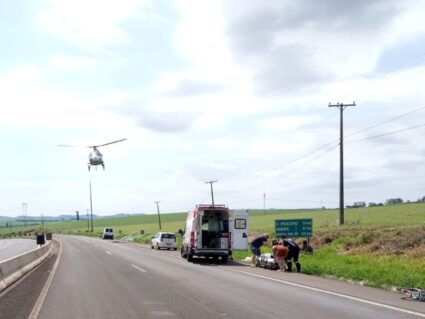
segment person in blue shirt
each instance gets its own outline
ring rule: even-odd
[[[251,266],[255,267],[257,264],[257,260],[260,255],[261,257],[261,246],[263,246],[265,242],[267,243],[269,239],[269,235],[270,234],[266,233],[265,234],[258,236],[253,240],[252,239],[251,244],[250,246],[252,254],[253,254],[251,258]]]

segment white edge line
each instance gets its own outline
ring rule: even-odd
[[[144,269],[134,264],[131,264],[131,266],[140,271],[145,273],[148,272]]]
[[[104,251],[108,254],[112,254],[113,253],[107,250]]]
[[[232,271],[242,273],[248,275],[265,279],[286,284],[289,285],[306,289],[327,294],[345,298],[350,300],[354,300],[359,302],[376,306],[392,310],[409,314],[425,318],[425,313],[421,313],[409,310],[403,308],[399,308],[392,306],[376,302],[371,301],[364,299],[343,294],[338,293],[322,289],[304,285],[269,277],[257,274],[255,274],[243,271],[229,268],[224,266],[218,266],[219,268],[223,268]]]
[[[31,313],[28,318],[29,319],[37,319],[42,306],[44,302],[46,296],[49,289],[54,276],[59,263],[62,251],[62,245],[60,241],[58,241],[60,248],[59,246],[59,251],[57,259],[47,280],[35,304]]]
[[[337,296],[351,300],[357,301],[363,303],[372,305],[392,310],[409,314],[425,318],[425,313],[421,313],[402,308],[399,308],[392,306],[364,299],[347,295],[334,292],[322,289],[304,285],[295,283],[288,281],[283,280],[269,277],[257,274],[247,272],[230,268],[225,266],[217,266],[217,267],[244,274],[265,279],[289,285],[306,289],[327,294]],[[164,254],[166,255],[181,259],[181,257],[172,255]],[[148,251],[152,251],[149,248],[142,247]],[[133,267],[137,267],[136,265],[132,265]]]

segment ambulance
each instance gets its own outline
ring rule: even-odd
[[[224,205],[198,205],[188,213],[185,228],[183,232],[183,241],[181,251],[181,256],[190,262],[193,261],[193,257],[199,257],[212,258],[215,260],[221,260],[224,264],[235,250],[244,250],[248,249],[248,211],[244,210],[230,210]]]

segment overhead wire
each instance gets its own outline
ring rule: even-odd
[[[348,141],[344,142],[347,143],[353,143],[371,139],[379,138],[382,137],[399,133],[415,129],[425,126],[425,123],[421,123],[423,124],[420,124],[406,128],[393,131],[377,135],[367,137],[359,139]]]
[[[425,109],[425,107],[421,107],[416,109],[415,109],[397,116],[393,118],[380,122],[371,126],[365,128],[353,133],[347,134],[349,135],[344,135],[344,138],[347,138],[364,132],[382,125],[393,121],[401,118],[415,113],[424,109]]]
[[[295,202],[308,203],[317,203],[319,202],[325,204],[337,204],[337,202],[330,201],[314,200],[299,200],[283,199],[279,199],[269,198],[266,200],[277,201]]]
[[[378,79],[387,79],[392,77],[397,76],[398,72],[403,69],[407,66],[412,66],[423,62],[425,57],[425,51],[414,58],[410,60],[400,64],[391,70],[387,72],[377,74],[369,79],[365,84],[354,92],[354,95],[357,95],[357,98],[362,98],[378,91],[385,87],[385,85],[383,85],[374,90],[365,93],[365,94],[358,96],[359,92],[364,91],[363,87],[366,88],[368,83],[372,83]]]

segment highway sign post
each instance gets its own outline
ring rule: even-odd
[[[313,231],[313,226],[312,219],[311,218],[307,219],[293,219],[279,220],[275,220],[275,234],[277,238],[285,236],[288,237],[312,237]]]

